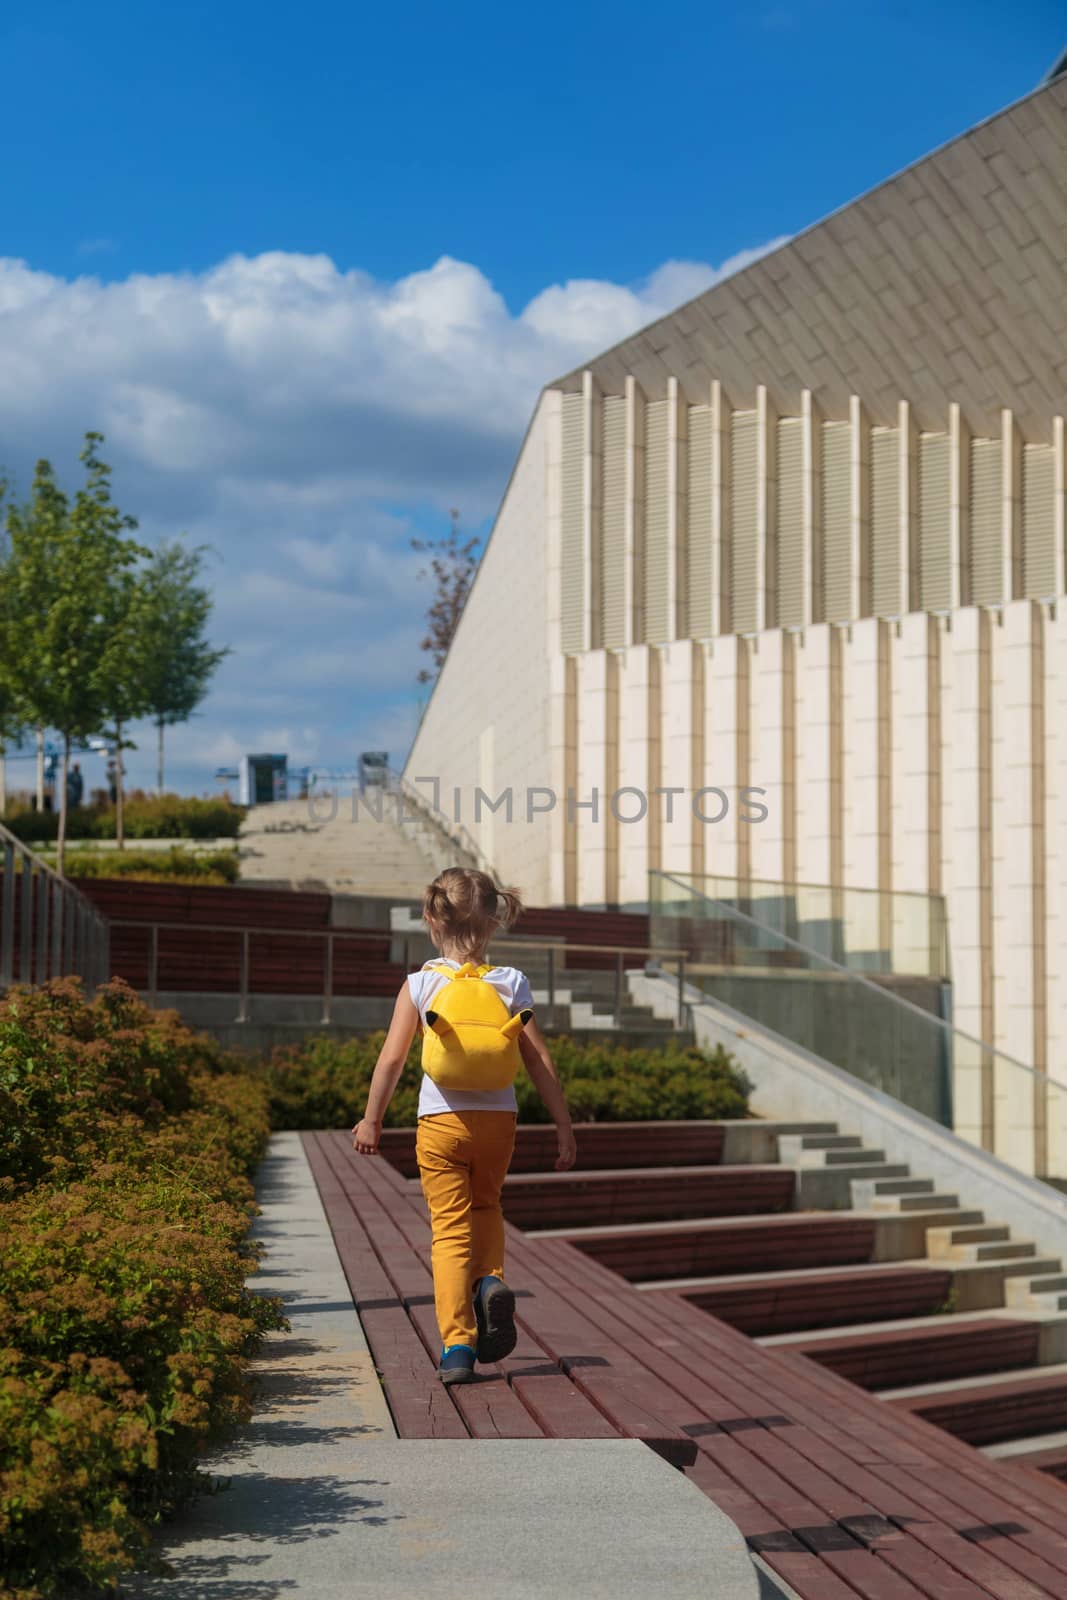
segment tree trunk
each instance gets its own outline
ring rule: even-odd
[[[67,779],[70,756],[70,736],[66,732],[63,737],[63,750],[58,783],[60,794],[59,822],[57,840],[57,861],[56,870],[59,877],[64,877],[64,862],[67,816]]]
[[[161,716],[158,721],[157,787],[159,795],[163,795],[164,775],[164,721]]]
[[[122,746],[122,724],[121,719],[116,719],[116,750],[115,754],[116,766],[116,841],[118,850],[124,849],[124,806]]]
[[[44,730],[41,726],[36,729],[36,745],[37,749],[36,768],[36,803],[38,812],[43,812],[44,808]]]

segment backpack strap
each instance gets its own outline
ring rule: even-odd
[[[457,969],[440,964],[433,964],[424,969],[444,974],[448,979],[454,979],[459,977],[476,976],[480,978],[493,969],[492,964],[484,964],[477,966],[470,962],[466,962]]]

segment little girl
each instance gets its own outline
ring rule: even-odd
[[[443,1346],[437,1374],[446,1385],[473,1381],[474,1363],[499,1361],[515,1348],[514,1293],[503,1281],[504,1219],[499,1198],[514,1148],[517,1108],[514,1088],[475,1090],[444,1089],[424,1072],[420,1091],[416,1149],[422,1187],[430,1211],[436,1314]],[[376,1154],[384,1115],[406,1062],[415,1033],[436,1020],[430,1003],[450,978],[433,967],[483,966],[487,945],[496,930],[512,925],[522,908],[516,892],[498,890],[486,873],[454,867],[441,872],[424,894],[423,915],[432,942],[443,958],[410,975],[397,997],[391,1024],[372,1076],[364,1117],[353,1130],[356,1151]],[[522,1060],[559,1132],[556,1171],[571,1168],[577,1155],[568,1108],[548,1049],[532,1015],[533,996],[527,977],[515,967],[493,966],[482,976],[500,995],[509,1013],[528,1019],[518,1037]]]

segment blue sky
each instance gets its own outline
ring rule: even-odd
[[[199,719],[172,736],[174,786],[210,792],[214,767],[247,748],[287,748],[292,761],[350,761],[359,748],[380,745],[402,758],[417,716],[420,615],[426,601],[408,539],[445,528],[453,504],[471,529],[487,528],[539,388],[552,377],[704,287],[753,253],[803,228],[1033,88],[1067,40],[1062,4],[862,3],[810,0],[746,4],[572,4],[361,7],[309,0],[299,7],[244,0],[156,7],[111,0],[95,8],[54,0],[47,6],[9,3],[0,22],[4,187],[0,251],[0,462],[24,480],[41,453],[73,480],[81,432],[102,428],[121,505],[139,517],[148,540],[179,532],[215,547],[216,637],[234,648]],[[130,759],[134,779],[150,780],[151,739]]]

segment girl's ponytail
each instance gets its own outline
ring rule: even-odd
[[[426,889],[423,905],[423,919],[435,934],[468,953],[483,949],[495,930],[512,926],[523,908],[517,889],[498,889],[487,874],[472,869],[452,867],[444,870]]]

